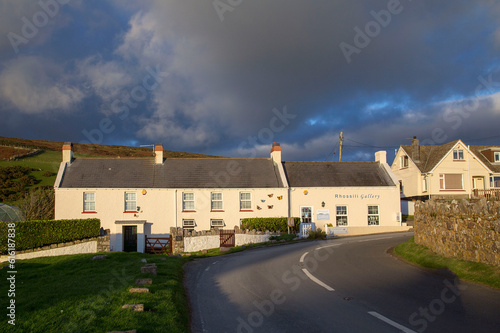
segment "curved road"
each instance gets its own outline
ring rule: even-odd
[[[459,281],[445,272],[438,275],[403,262],[386,253],[388,249],[410,238],[412,233],[399,233],[335,239],[261,248],[229,255],[197,260],[187,264],[185,281],[192,311],[192,332],[373,332],[500,332],[500,292],[489,288]]]

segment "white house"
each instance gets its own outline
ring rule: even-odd
[[[397,152],[391,168],[401,183],[401,197],[407,199],[423,199],[432,197],[469,198],[479,196],[490,196],[497,195],[500,190],[500,146],[470,146],[459,140],[454,141],[440,145],[419,145],[419,140],[415,137],[410,145],[402,145]]]
[[[163,147],[160,143],[155,146],[155,158],[117,158],[89,159],[73,158],[72,143],[64,143],[63,148],[63,158],[55,184],[55,219],[65,219],[94,217],[100,219],[102,228],[111,230],[111,250],[144,252],[144,236],[157,237],[167,236],[171,227],[181,227],[185,229],[206,230],[213,228],[232,229],[240,224],[241,219],[253,217],[277,217],[300,216],[303,222],[314,222],[321,227],[328,223],[348,229],[348,233],[373,233],[400,230],[399,185],[386,162],[385,152],[378,152],[376,162],[281,162],[281,145],[273,143],[270,158],[206,158],[187,159],[163,158]]]

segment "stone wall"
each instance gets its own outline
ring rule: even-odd
[[[477,201],[460,200],[446,201],[433,199],[426,202],[417,202],[415,206],[415,220],[414,230],[416,243],[426,246],[439,255],[500,266],[500,201],[487,201],[483,198]]]
[[[173,254],[177,254],[185,252],[194,252],[216,248],[220,247],[220,234],[218,229],[203,231],[189,231],[178,228],[172,227],[170,231],[172,238],[172,250]],[[266,242],[273,235],[279,235],[279,233],[275,234],[268,231],[265,232],[253,230],[243,230],[236,226],[235,229],[235,245],[238,246],[248,244]]]

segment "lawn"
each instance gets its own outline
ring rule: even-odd
[[[439,256],[426,247],[415,243],[413,236],[411,239],[399,245],[394,248],[394,253],[407,261],[427,268],[436,269],[448,268],[461,279],[483,284],[496,288],[500,288],[500,268],[498,267],[475,262]]]
[[[15,327],[7,323],[8,286],[5,282],[8,276],[6,267],[0,270],[0,278],[4,290],[0,291],[0,307],[4,313],[0,325],[0,332],[107,332],[115,330],[128,330],[135,329],[139,332],[188,332],[189,314],[186,297],[182,283],[184,259],[159,255],[117,252],[108,254],[107,259],[94,261],[90,260],[95,254],[87,254],[30,259],[16,262],[16,289],[15,294],[16,316]],[[154,283],[149,286],[150,293],[138,294],[129,293],[128,289],[135,287],[135,279],[151,277]],[[143,265],[141,258],[146,258],[149,263],[156,263],[158,270],[158,276],[140,273],[140,269]],[[120,308],[125,304],[136,304],[143,302],[146,312],[137,312]]]

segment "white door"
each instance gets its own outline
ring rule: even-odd
[[[304,223],[311,223],[312,221],[312,207],[308,206],[305,206],[301,207],[301,222]]]

